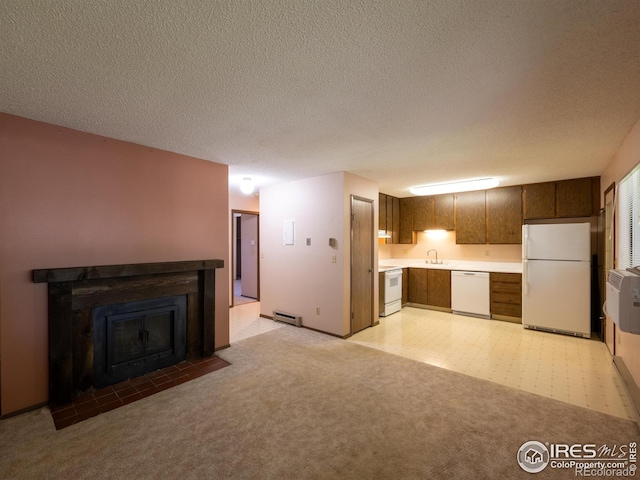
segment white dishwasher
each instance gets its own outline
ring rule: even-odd
[[[468,315],[486,318],[490,318],[490,281],[488,272],[451,271],[451,307],[453,313]]]

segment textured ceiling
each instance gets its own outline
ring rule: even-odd
[[[493,175],[505,185],[600,174],[640,115],[640,2],[633,0],[380,0],[319,1],[285,0],[230,1],[8,0],[0,2],[0,111],[227,164],[233,180],[249,174],[261,185],[344,170],[377,181],[382,192],[404,197],[411,185]]]

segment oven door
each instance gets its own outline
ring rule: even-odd
[[[384,303],[387,304],[392,302],[397,301],[402,299],[402,269],[398,270],[390,270],[385,273],[385,296]]]

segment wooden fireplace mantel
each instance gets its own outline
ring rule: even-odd
[[[53,405],[62,405],[71,402],[78,394],[91,389],[93,385],[93,309],[98,306],[178,295],[187,295],[187,358],[210,357],[215,351],[215,269],[224,267],[224,260],[211,259],[207,260],[97,266],[33,270],[33,282],[49,284],[49,402]]]

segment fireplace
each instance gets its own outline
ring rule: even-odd
[[[95,308],[93,312],[94,350],[94,387],[100,388],[151,372],[186,360],[186,295],[182,295],[143,301],[106,305]]]
[[[35,283],[47,282],[49,286],[49,403],[54,406],[67,404],[85,392],[122,381],[181,361],[212,356],[214,351],[215,305],[215,269],[223,267],[223,260],[202,260],[196,261],[119,265],[37,270],[32,271]]]

